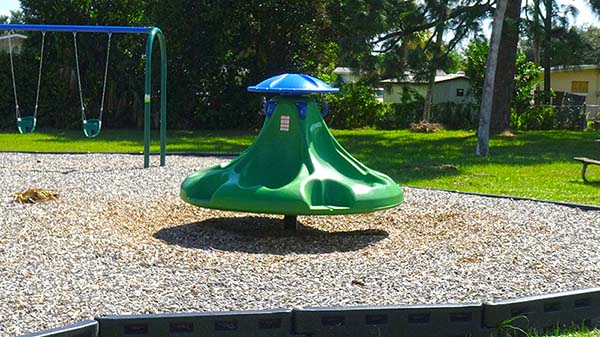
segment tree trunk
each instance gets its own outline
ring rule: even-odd
[[[521,4],[521,0],[509,0],[507,5],[500,42],[498,54],[498,63],[497,68],[502,69],[495,77],[490,126],[490,131],[493,135],[509,128],[510,124],[511,105],[514,92],[514,77],[516,69],[516,63],[517,47],[519,36],[519,23]]]
[[[551,44],[552,28],[552,13],[553,15],[552,6],[553,0],[545,0],[546,13],[544,19],[544,29],[543,60],[542,59],[544,70],[544,94],[543,100],[544,104],[549,104],[551,97],[551,52],[550,48]]]
[[[489,141],[490,121],[492,105],[492,100],[494,92],[494,85],[498,58],[499,52],[500,38],[502,31],[508,0],[498,0],[495,12],[491,40],[486,65],[485,75],[482,96],[480,112],[480,118],[478,132],[478,142],[476,150],[476,154],[480,156],[485,156],[489,155]]]
[[[442,0],[440,4],[439,22],[436,26],[435,31],[436,35],[436,39],[431,62],[429,70],[428,83],[425,99],[422,120],[428,122],[431,117],[432,103],[433,93],[435,82],[435,78],[438,68],[443,41],[444,27],[447,15],[447,0]]]
[[[535,64],[539,66],[541,63],[540,51],[541,49],[541,40],[542,38],[540,30],[540,0],[534,0],[533,4],[534,8],[533,21],[533,54],[534,52],[533,59]],[[539,84],[538,87],[539,90]]]
[[[429,122],[429,121],[431,117],[433,89],[434,89],[435,81],[436,69],[433,70],[429,69],[428,83],[427,88],[424,104],[424,108],[423,112],[422,121]]]

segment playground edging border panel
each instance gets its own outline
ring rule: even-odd
[[[482,311],[483,307],[481,303],[470,303],[468,304],[416,305],[359,307],[308,308],[295,310],[295,334],[309,335],[313,337],[372,336],[372,337],[397,336],[425,337],[444,336],[481,336]]]
[[[600,287],[483,303],[415,305],[369,306],[284,309],[249,311],[209,312],[116,316],[102,316],[93,321],[87,321],[63,327],[25,335],[29,337],[188,337],[196,336],[209,337],[282,337],[299,336],[322,337],[457,337],[461,336],[484,337],[495,335],[503,329],[504,322],[509,321],[511,326],[542,331],[559,326],[570,327],[583,325],[589,328],[600,327]]]
[[[483,304],[484,308],[484,325],[491,328],[498,328],[506,319],[517,318],[510,324],[525,329],[532,326],[539,330],[546,330],[555,326],[557,322],[568,324],[574,322],[590,327],[600,327],[600,287],[592,288],[558,293],[505,300]],[[519,316],[524,318],[519,320]]]
[[[291,325],[292,319],[292,310],[286,309],[277,309],[273,310],[244,311],[161,314],[118,316],[106,316],[96,318],[100,327],[100,337],[139,336],[209,336],[228,337],[245,336],[280,337],[287,336],[292,329]]]
[[[61,327],[33,333],[22,335],[22,337],[97,337],[99,330],[98,321],[94,320],[88,320],[73,324]]]

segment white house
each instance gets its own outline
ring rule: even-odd
[[[436,74],[432,100],[434,104],[453,102],[454,103],[476,103],[475,97],[473,97],[469,79],[462,71],[454,74],[448,74],[439,69]],[[376,88],[377,99],[384,102],[395,103],[400,102],[403,88],[410,87],[425,97],[427,89],[427,81],[423,80],[417,80],[413,73],[406,72],[402,79],[390,79],[382,80],[380,88]],[[339,77],[341,83],[352,83],[358,81],[359,77],[359,73],[355,69],[347,67],[336,67],[333,72]]]
[[[446,74],[443,70],[438,70],[435,78],[435,82],[433,90],[432,104],[447,103],[475,103],[468,77],[462,71],[454,74]],[[414,75],[410,73],[406,73],[403,79],[387,79],[380,82],[384,88],[383,101],[393,103],[400,102],[403,87],[409,87],[415,90],[425,98],[427,87],[427,81],[416,79]]]
[[[336,67],[333,72],[334,74],[338,76],[342,84],[343,83],[353,83],[358,81],[359,77],[358,73],[355,69],[347,67]]]
[[[4,35],[0,36],[0,51],[8,53],[9,51],[9,39],[12,46],[12,50],[14,54],[16,54],[20,53],[22,45],[25,39],[27,39],[27,36],[19,34],[11,34],[9,35]]]

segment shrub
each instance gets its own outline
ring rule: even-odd
[[[360,128],[374,125],[376,116],[384,115],[389,106],[375,99],[375,92],[373,88],[367,85],[356,83],[349,83],[342,86],[339,94],[327,96],[325,100],[329,105],[329,114],[326,118],[328,125],[335,128],[343,129]]]
[[[382,111],[382,113],[377,115],[375,121],[375,126],[380,129],[404,129],[409,128],[410,124],[419,121],[423,113],[424,99],[417,91],[409,87],[402,88],[401,103],[387,103],[388,108]]]
[[[432,108],[432,122],[436,122],[442,124],[449,129],[473,129],[477,128],[479,120],[479,107],[475,104],[462,104],[449,102],[447,103],[435,104]]]
[[[572,130],[580,130],[584,128],[585,114],[581,106],[557,106],[553,108],[554,112],[554,117],[553,126],[555,129]]]
[[[519,113],[515,111],[511,114],[511,127],[516,129],[525,130],[549,130],[553,128],[554,124],[554,108],[551,106],[539,106],[537,107],[532,107]]]

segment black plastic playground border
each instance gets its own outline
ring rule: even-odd
[[[528,331],[553,331],[558,327],[594,328],[600,326],[600,287],[492,302],[456,304],[337,307],[323,307],[250,311],[206,312],[113,316],[101,316],[94,319],[55,329],[23,335],[27,337],[195,337],[288,337],[292,336],[319,337],[460,337],[464,336],[479,337],[502,336],[504,332],[516,333],[515,327]]]

